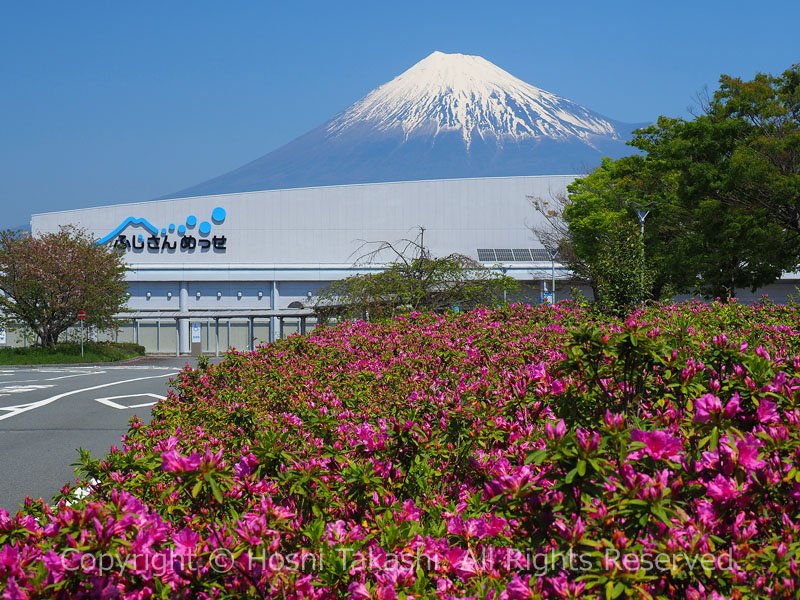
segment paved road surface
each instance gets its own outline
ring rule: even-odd
[[[127,421],[135,414],[149,423],[152,405],[167,394],[168,383],[186,363],[185,359],[159,359],[142,360],[118,366],[0,368],[0,507],[14,513],[27,496],[50,500],[65,483],[75,481],[74,468],[70,465],[78,461],[78,448],[88,449],[96,458],[105,455],[112,445],[119,445],[121,437],[128,430]]]

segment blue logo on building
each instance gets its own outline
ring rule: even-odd
[[[143,251],[146,247],[149,252],[175,251],[179,246],[182,251],[193,251],[198,248],[202,251],[212,248],[216,251],[225,251],[227,239],[224,235],[220,236],[215,235],[208,239],[212,232],[213,225],[223,224],[227,216],[225,208],[217,207],[211,213],[211,222],[203,221],[198,224],[198,218],[194,215],[187,216],[185,223],[177,226],[173,223],[166,227],[158,228],[144,218],[128,217],[115,229],[97,242],[100,246],[114,240],[114,246],[127,251]],[[146,240],[144,234],[136,234],[129,236],[121,232],[130,226],[140,226],[148,233]],[[193,234],[196,227],[199,238]],[[177,239],[171,238],[177,234]]]

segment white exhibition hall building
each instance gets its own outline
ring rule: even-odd
[[[552,260],[530,229],[539,222],[531,198],[546,198],[561,194],[575,177],[559,175],[399,182],[260,191],[106,206],[32,215],[32,233],[56,232],[61,225],[74,224],[105,243],[123,247],[128,265],[129,297],[124,324],[116,336],[119,341],[139,341],[149,352],[174,353],[204,352],[217,353],[232,347],[245,349],[312,327],[315,293],[333,280],[382,268],[380,264],[356,264],[359,257],[374,246],[365,243],[415,238],[419,227],[424,227],[424,244],[436,257],[460,252],[527,284],[528,300],[537,302],[545,280],[566,280],[570,274]]]
[[[461,253],[521,281],[526,301],[539,302],[553,275],[560,283],[570,279],[570,273],[551,258],[531,229],[544,225],[531,199],[550,199],[564,193],[575,175],[554,175],[397,182],[262,191],[164,200],[81,209],[32,215],[32,234],[58,231],[60,226],[71,224],[85,229],[103,243],[123,247],[128,265],[129,298],[123,325],[116,336],[119,341],[136,341],[152,353],[220,353],[231,347],[247,349],[313,326],[314,294],[331,281],[381,268],[380,264],[355,264],[366,251],[375,247],[364,243],[413,239],[421,226],[425,231],[424,244],[435,257]],[[770,287],[769,294],[779,301],[794,290],[795,281],[783,280]]]

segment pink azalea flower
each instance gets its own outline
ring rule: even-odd
[[[326,534],[330,545],[332,546],[337,542],[345,541],[348,531],[346,523],[341,519],[326,525]]]
[[[254,467],[258,465],[259,461],[251,452],[246,455],[242,456],[239,462],[235,465],[234,470],[236,477],[245,477],[249,475],[253,472]]]
[[[533,470],[529,465],[525,465],[517,469],[514,473],[502,475],[498,478],[490,482],[485,484],[485,488],[492,497],[502,494],[510,494],[515,495],[521,493],[524,487],[533,477]]]
[[[455,573],[460,579],[465,580],[477,575],[478,571],[478,566],[469,550],[465,550],[461,548],[452,548],[446,555],[449,562]]]
[[[199,534],[186,527],[173,537],[173,541],[175,545],[175,550],[178,555],[192,555],[196,548],[199,538]]]
[[[377,592],[377,600],[397,600],[397,594],[395,588],[391,586],[378,585],[376,590]]]
[[[590,434],[581,428],[576,428],[576,435],[579,446],[585,453],[589,453],[593,452],[598,448],[600,440],[600,435],[596,432]]]
[[[634,429],[631,432],[631,440],[637,442],[641,442],[645,444],[645,448],[630,453],[629,458],[634,459],[638,459],[643,456],[648,455],[657,460],[662,458],[671,459],[678,457],[682,450],[682,445],[679,439],[662,430],[658,430],[651,432]]]
[[[564,421],[565,420],[561,419],[557,422],[555,427],[549,422],[546,423],[544,427],[545,433],[548,439],[554,440],[563,438],[566,433],[566,426]]]
[[[487,531],[488,529],[486,523],[483,519],[471,518],[465,524],[464,532],[466,537],[474,539],[481,539],[487,536]]]
[[[725,418],[729,419],[734,417],[740,410],[740,396],[738,390],[728,402],[725,407],[723,414]]]
[[[776,423],[780,421],[776,403],[766,399],[761,399],[757,411],[758,420],[763,424],[768,423]]]
[[[47,581],[48,585],[57,583],[63,580],[65,572],[64,562],[61,556],[52,550],[50,550],[43,556],[43,561],[47,569],[48,574]]]
[[[707,495],[716,502],[722,503],[726,503],[733,500],[740,495],[740,491],[731,479],[719,473],[716,478],[707,484]]]
[[[766,462],[758,459],[761,444],[757,439],[750,435],[744,440],[739,440],[736,445],[738,453],[738,463],[744,468],[749,471],[757,470],[765,466]]]
[[[800,502],[800,482],[795,482],[793,486],[793,488],[789,495],[796,501]]]
[[[4,546],[0,552],[0,567],[3,567],[9,570],[9,572],[15,572],[19,563],[20,558],[19,549],[17,546],[13,546],[9,544]]]
[[[694,402],[695,411],[694,422],[707,423],[722,413],[723,408],[720,399],[716,396],[710,393],[707,393]]]
[[[487,537],[496,537],[502,534],[505,530],[509,523],[503,518],[496,515],[492,515],[489,521],[487,529]]]
[[[348,588],[349,596],[351,600],[370,600],[371,597],[369,592],[364,583],[356,582],[352,582]]]
[[[532,596],[528,583],[515,574],[509,582],[505,590],[501,596],[502,600],[529,600]]]
[[[403,509],[405,513],[403,520],[414,521],[419,521],[422,514],[422,510],[416,506],[414,500],[408,499],[403,502]]]
[[[21,590],[14,577],[12,577],[7,580],[6,588],[3,594],[3,600],[27,600],[28,596]]]
[[[607,408],[604,418],[604,423],[609,430],[616,431],[620,431],[624,428],[625,420],[624,415],[620,414],[613,414]]]
[[[202,457],[196,452],[192,452],[189,457],[184,457],[174,450],[170,450],[161,454],[163,471],[183,472],[194,471],[198,469],[201,463]]]
[[[461,535],[464,531],[464,523],[460,515],[456,515],[447,521],[447,530],[450,534],[455,535]]]
[[[555,591],[563,598],[580,598],[585,587],[585,582],[569,582],[565,575],[560,575],[552,580],[551,582]]]
[[[573,543],[578,542],[583,536],[585,532],[585,525],[581,517],[578,517],[572,525],[559,521],[557,521],[552,525],[561,537]]]

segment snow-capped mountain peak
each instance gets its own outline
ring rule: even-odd
[[[435,52],[400,75],[377,88],[333,118],[287,144],[235,170],[176,193],[185,196],[285,188],[429,179],[582,173],[600,163],[602,156],[621,157],[633,152],[625,143],[637,125],[612,121],[573,102],[526,83],[479,56]]]
[[[468,148],[476,135],[486,141],[491,137],[501,146],[504,141],[543,136],[555,139],[579,138],[585,142],[594,135],[621,139],[613,124],[599,115],[575,103],[526,83],[481,57],[459,54],[447,54],[436,51],[391,81],[377,88],[333,119],[327,126],[327,133],[335,138],[351,128],[368,126],[379,131],[391,132],[402,130],[405,139],[416,135],[437,135],[441,132],[459,132]]]

